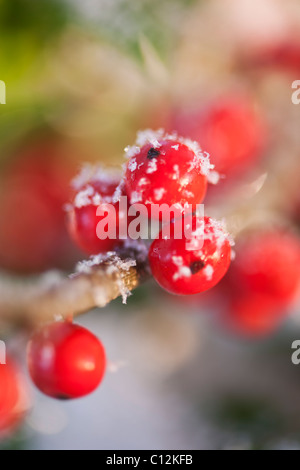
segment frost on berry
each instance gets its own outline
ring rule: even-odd
[[[76,187],[77,192],[72,203],[68,205],[65,209],[68,213],[68,227],[70,235],[77,246],[83,251],[88,254],[95,254],[113,250],[122,243],[128,227],[128,220],[126,217],[127,201],[123,204],[119,203],[124,194],[124,180],[121,176],[121,172],[117,172],[113,169],[105,169],[101,166],[86,165],[82,169],[80,175],[73,182],[74,187]],[[97,236],[98,224],[104,220],[104,214],[110,209],[117,215],[115,225],[110,224],[110,233],[105,237]],[[98,212],[98,208],[103,211]],[[104,230],[102,226],[100,230]]]
[[[178,268],[176,272],[175,272],[173,276],[173,280],[175,281],[183,277],[190,277],[192,274],[190,269],[188,266],[184,265],[184,260],[182,256],[172,256],[172,261],[177,268]]]
[[[159,129],[155,131],[150,129],[147,129],[142,131],[138,131],[136,141],[134,146],[125,147],[125,153],[126,158],[131,158],[139,154],[142,147],[149,144],[155,149],[159,149],[161,146],[161,141],[172,141],[177,142],[171,147],[176,150],[180,149],[178,143],[186,145],[195,155],[190,167],[190,171],[194,169],[198,169],[202,175],[206,176],[211,184],[217,184],[219,177],[217,172],[213,171],[214,167],[210,162],[210,155],[206,152],[202,150],[197,142],[190,139],[179,136],[176,132],[168,133],[163,129]],[[148,173],[156,172],[156,166],[155,162],[148,169]]]
[[[154,190],[154,196],[156,200],[156,201],[160,201],[162,198],[165,192],[165,190],[162,186],[162,188],[158,188]]]
[[[101,182],[107,182],[107,184],[111,184],[117,181],[122,177],[120,171],[115,168],[110,168],[104,167],[100,164],[94,165],[88,163],[83,165],[78,175],[73,179],[71,183],[73,188],[77,191],[81,190],[83,187],[93,181],[101,180]]]
[[[210,157],[208,153],[202,150],[197,142],[178,136],[176,132],[168,133],[162,129],[154,130],[138,131],[135,146],[125,148],[125,156],[129,159],[126,166],[124,178],[126,191],[131,204],[141,202],[149,208],[158,202],[171,206],[177,204],[183,208],[182,212],[191,211],[189,204],[193,206],[192,210],[196,210],[196,205],[202,203],[207,190],[207,182],[217,183],[219,178],[217,172],[213,170],[215,166],[210,163]]]
[[[222,223],[212,219],[193,216],[191,224],[187,224],[191,230],[186,233],[186,224],[184,227],[184,236],[180,238],[176,238],[173,233],[170,237],[165,238],[162,231],[152,244],[149,253],[149,257],[151,269],[153,276],[159,284],[169,292],[176,294],[187,295],[203,292],[215,286],[225,275],[229,267],[231,260],[231,246],[232,242],[229,235],[224,229]]]

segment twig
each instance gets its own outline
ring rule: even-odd
[[[115,253],[109,253],[104,257],[95,257],[87,262],[79,263],[78,272],[64,279],[61,274],[52,275],[48,273],[38,279],[24,282],[13,278],[2,278],[0,284],[0,321],[16,324],[35,324],[60,318],[66,318],[71,315],[77,316],[95,307],[103,307],[116,298],[122,295],[124,303],[128,294],[149,277],[149,270],[147,261],[146,250],[136,249],[127,247],[126,251]]]

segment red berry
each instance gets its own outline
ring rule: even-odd
[[[252,70],[254,67],[259,69],[263,68],[274,69],[282,72],[286,72],[291,74],[295,74],[300,71],[300,43],[293,38],[284,41],[262,47],[258,51],[254,51],[250,56],[243,59],[243,65]]]
[[[36,332],[31,339],[28,345],[27,354],[27,361],[30,374],[33,381],[38,388],[44,393],[54,398],[67,399],[82,397],[94,391],[100,383],[104,374],[106,362],[104,347],[97,337],[83,327],[67,322],[58,322],[49,325]]]
[[[68,226],[70,235],[76,244],[85,252],[89,254],[95,254],[110,251],[123,242],[118,237],[119,231],[123,230],[127,235],[127,215],[128,205],[122,209],[118,200],[117,193],[119,190],[121,195],[120,182],[116,176],[106,175],[102,169],[86,183],[78,187],[79,191],[74,200],[72,208],[69,212],[68,217]],[[106,217],[107,211],[113,209],[116,211],[116,219],[113,220],[113,224],[105,229],[109,233],[106,239],[100,239],[97,234],[97,229],[98,223]],[[96,215],[98,207],[103,210],[103,216]]]
[[[17,364],[12,359],[8,358],[6,364],[1,364],[0,367],[0,437],[12,431],[21,423],[22,419],[30,404],[29,394],[27,384],[24,377]]]
[[[68,247],[68,238],[65,223],[65,215],[63,206],[70,197],[71,192],[69,182],[74,175],[74,163],[67,158],[63,150],[57,142],[43,140],[31,143],[26,147],[20,149],[12,161],[9,161],[2,174],[0,197],[0,265],[6,269],[25,272],[34,272],[52,267],[66,267],[73,257]]]
[[[222,174],[228,175],[233,174],[252,163],[256,161],[262,150],[266,137],[265,127],[261,118],[256,111],[250,99],[234,96],[229,96],[211,103],[204,109],[189,115],[179,115],[176,119],[176,127],[179,132],[192,138],[200,142],[202,147],[210,153],[211,157],[211,161],[215,166],[216,170]]]
[[[300,276],[300,239],[293,234],[281,231],[272,230],[262,233],[256,233],[241,242],[237,247],[237,255],[235,260],[232,264],[229,274],[230,282],[233,288],[239,292],[249,293],[253,294],[256,293],[271,297],[278,302],[290,302],[297,292],[299,286]]]
[[[149,257],[152,273],[157,282],[165,289],[171,293],[184,295],[191,294],[195,294],[206,291],[216,285],[226,273],[229,267],[231,258],[231,252],[230,243],[228,237],[220,223],[208,217],[201,219],[193,215],[192,222],[192,231],[187,238],[185,235],[180,239],[173,238],[173,233],[166,239],[163,235],[163,231],[159,234],[158,238],[154,240],[150,248]],[[199,223],[199,228],[195,225]],[[201,238],[203,243],[202,247]]]
[[[202,202],[206,193],[207,177],[211,168],[208,155],[203,153],[196,143],[191,141],[180,138],[176,135],[169,135],[160,130],[156,132],[146,131],[138,134],[136,146],[127,148],[128,163],[126,168],[125,179],[126,190],[131,204],[141,203],[149,207],[153,204],[166,204],[171,207],[175,203],[181,210],[188,204],[195,205]]]
[[[231,302],[230,307],[225,317],[226,326],[235,332],[245,336],[254,337],[266,335],[270,334],[279,327],[288,312],[285,307],[279,303],[274,298],[261,294],[255,293],[250,295],[244,295],[238,296]]]

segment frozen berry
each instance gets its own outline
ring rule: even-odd
[[[200,218],[193,216],[190,227],[184,222],[183,237],[176,239],[174,236],[175,228],[171,230],[171,237],[164,236],[163,230],[153,242],[150,248],[149,257],[152,273],[157,282],[165,289],[171,293],[184,295],[191,294],[195,294],[206,291],[216,285],[226,273],[229,267],[231,258],[231,249],[228,235],[224,230],[220,223],[208,217]],[[186,235],[185,227],[190,229]],[[175,221],[170,225],[177,223],[179,221]]]
[[[203,201],[206,192],[207,180],[211,167],[208,154],[202,152],[197,143],[179,137],[175,134],[169,135],[161,131],[146,131],[138,133],[136,145],[126,149],[128,160],[125,175],[125,186],[131,204],[141,203],[149,207],[153,204],[165,204],[169,206],[176,205],[182,212],[189,204],[194,206]]]
[[[69,209],[68,214],[68,226],[70,234],[75,243],[87,254],[95,254],[110,251],[120,244],[127,235],[127,227],[128,223],[127,218],[128,205],[126,200],[123,207],[119,201],[119,197],[122,193],[120,182],[119,178],[114,175],[106,174],[103,169],[99,169],[88,181],[84,181],[84,184],[79,183],[78,190],[72,205]],[[104,238],[99,238],[99,223],[107,219],[108,214],[111,221],[103,227]],[[119,239],[122,232],[123,239]],[[99,214],[100,209],[103,215]]]
[[[35,333],[28,344],[27,355],[27,361],[30,374],[33,381],[38,388],[44,393],[54,398],[63,399],[80,398],[94,391],[100,383],[104,375],[106,362],[104,347],[97,337],[83,327],[67,322],[58,322],[46,326]]]

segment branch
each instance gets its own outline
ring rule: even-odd
[[[95,307],[103,307],[117,297],[122,296],[124,304],[131,291],[146,280],[150,276],[147,258],[147,248],[143,245],[139,248],[128,248],[122,252],[111,252],[104,256],[96,256],[85,262],[79,263],[77,272],[65,279],[62,274],[50,272],[37,279],[25,282],[12,278],[4,277],[0,283],[0,320],[5,322],[30,325],[61,318],[79,315]]]

